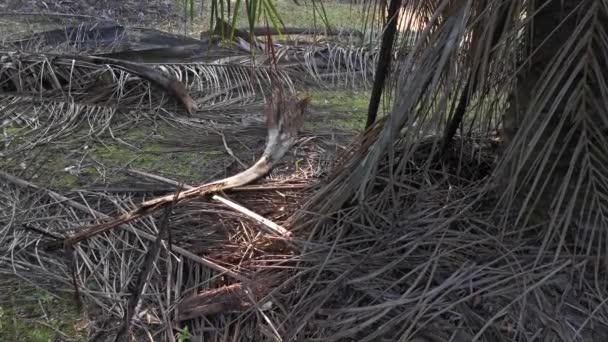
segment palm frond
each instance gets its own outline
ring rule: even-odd
[[[181,110],[171,98],[146,81],[114,66],[92,64],[82,60],[59,56],[36,54],[6,54],[2,56],[3,66],[0,72],[0,86],[3,90],[0,100],[0,113],[3,127],[26,125],[27,129],[11,135],[12,144],[6,144],[4,154],[15,153],[64,137],[76,138],[74,132],[83,128],[85,136],[99,136],[105,133],[113,122],[125,122],[154,114],[179,120]],[[201,63],[149,65],[154,69],[166,75],[172,76],[185,85],[200,110],[195,115],[204,117],[206,112],[212,113],[222,109],[237,108],[264,102],[264,96],[271,84],[269,68],[238,65],[225,65]],[[279,70],[275,73],[291,94],[295,91],[288,74]],[[17,140],[28,143],[15,144]]]
[[[446,111],[453,85],[445,84],[445,75],[455,66],[451,63],[458,50],[460,41],[465,33],[465,24],[470,14],[470,4],[467,4],[442,24],[441,28],[435,33],[431,45],[427,46],[419,41],[416,48],[409,53],[407,61],[400,66],[399,75],[399,97],[390,115],[368,131],[365,139],[374,142],[370,147],[361,149],[349,161],[349,166],[344,167],[348,174],[341,175],[334,182],[348,188],[337,191],[328,186],[327,193],[320,192],[319,198],[325,197],[332,207],[319,208],[321,212],[332,211],[343,203],[354,191],[358,192],[359,200],[363,199],[373,180],[375,171],[378,167],[383,156],[394,153],[393,145],[395,141],[402,139],[412,144],[402,152],[407,155],[415,150],[420,139],[430,132],[432,128],[440,123],[441,117]],[[326,197],[330,193],[341,198]],[[435,26],[431,22],[428,27]],[[405,125],[406,129],[402,132]]]
[[[535,49],[524,63],[544,68],[523,69],[511,101],[514,105],[507,116],[509,145],[496,173],[509,179],[501,204],[519,211],[518,224],[526,224],[536,221],[535,214],[544,213],[549,228],[543,234],[543,247],[539,254],[546,252],[545,248],[550,241],[560,241],[555,253],[562,253],[564,249],[587,255],[603,234],[597,229],[607,223],[608,209],[606,200],[608,193],[606,173],[601,170],[608,160],[607,139],[608,126],[604,106],[608,93],[605,53],[608,49],[605,27],[602,23],[608,14],[608,7],[604,2],[583,1],[562,6],[556,2],[547,2],[540,5],[531,22],[535,28],[531,46]],[[569,246],[565,245],[565,240],[571,233],[577,243]]]

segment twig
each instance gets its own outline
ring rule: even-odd
[[[222,138],[222,141],[227,153],[237,162],[244,168],[246,169],[248,166],[241,161],[233,152],[232,150],[228,145],[223,132],[219,132]]]
[[[100,217],[106,219],[111,218],[110,216],[90,208],[67,198],[51,190],[44,189],[32,183],[15,177],[5,172],[0,170],[0,177],[1,177],[12,183],[20,186],[39,190],[43,190],[51,197],[57,201],[66,203],[74,208],[89,214],[95,217]],[[170,250],[175,253],[201,264],[220,273],[224,273],[239,281],[250,281],[248,278],[226,268],[211,261],[197,255],[177,246],[170,246]],[[153,235],[140,230],[129,225],[120,225],[120,228],[124,229],[130,232],[150,241],[155,241],[156,237]]]
[[[247,216],[255,220],[260,223],[264,226],[270,229],[270,233],[277,234],[283,237],[291,237],[291,232],[279,225],[259,215],[240,205],[225,198],[215,195],[214,194],[212,198]]]
[[[269,233],[276,234],[283,237],[291,237],[291,232],[283,227],[260,215],[230,200],[215,194],[211,198],[253,219],[269,229]],[[164,177],[141,171],[131,169],[130,172],[152,179],[173,185],[179,186],[180,183]],[[195,187],[185,184],[181,185],[186,189],[192,189]]]
[[[22,224],[22,227],[27,230],[30,230],[39,234],[43,236],[48,237],[55,240],[60,242],[64,240],[66,238],[65,237],[58,234],[52,232],[48,232],[38,228],[32,226],[28,224]]]

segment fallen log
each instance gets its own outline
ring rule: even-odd
[[[316,28],[283,27],[285,28],[280,28],[280,35],[315,35],[338,36],[353,36],[359,39],[363,39],[364,35],[361,31],[354,29],[340,28],[342,29],[329,29],[320,27]],[[250,35],[248,31],[243,30],[231,27],[233,26],[224,20],[217,18],[217,23],[212,33],[214,35],[228,37],[234,28],[234,37],[238,37],[250,42]],[[273,27],[254,27],[252,32],[254,36],[274,36],[279,35],[279,30]],[[202,40],[209,37],[209,32],[200,32],[200,39]]]

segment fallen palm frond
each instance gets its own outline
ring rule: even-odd
[[[94,22],[57,29],[7,41],[5,46],[32,52],[75,53],[79,55],[94,55],[98,57],[142,63],[152,63],[164,65],[190,65],[206,63],[225,65],[238,64],[251,66],[251,49],[257,52],[255,64],[259,66],[269,65],[276,62],[280,68],[291,76],[307,80],[317,86],[334,86],[339,85],[354,88],[365,87],[373,77],[374,64],[377,58],[377,52],[360,42],[343,45],[327,41],[327,36],[323,35],[314,42],[297,40],[284,44],[273,44],[272,56],[265,54],[262,42],[257,42],[253,48],[249,44],[249,33],[238,29],[233,42],[225,42],[231,38],[222,36],[220,31],[198,40],[151,29],[124,27],[111,22]],[[224,23],[228,32],[232,29],[229,24]]]
[[[354,47],[343,47],[339,45],[327,43],[323,45],[297,46],[283,45],[277,45],[275,48],[277,61],[282,68],[289,70],[299,71],[310,80],[322,86],[340,86],[345,87],[360,88],[370,84],[374,76],[374,66],[377,59],[377,52],[366,47],[352,48]]]
[[[156,120],[169,120],[188,126],[211,128],[214,124],[221,128],[225,121],[233,125],[229,111],[245,112],[249,115],[262,110],[255,107],[262,104],[264,91],[271,82],[269,68],[233,65],[221,65],[200,63],[180,64],[158,64],[149,66],[153,72],[168,80],[172,78],[180,82],[175,85],[182,91],[186,90],[178,84],[184,84],[194,103],[185,98],[190,107],[197,105],[199,109],[194,117],[185,118],[177,107],[175,101],[153,87],[143,79],[109,64],[100,65],[87,62],[87,58],[92,58],[96,61],[107,61],[93,57],[72,58],[48,55],[10,54],[3,57],[5,64],[0,73],[0,84],[3,89],[0,99],[0,127],[18,126],[23,128],[14,131],[5,141],[3,154],[8,155],[50,142],[59,137],[68,137],[72,140],[81,139],[91,136],[96,137],[111,131],[120,125],[126,125],[146,117]],[[275,75],[287,86],[286,92],[295,92],[290,78],[285,72],[278,70]],[[85,135],[73,134],[77,131]]]
[[[233,272],[210,261],[200,257],[180,247],[172,247],[171,249],[174,253],[179,254],[189,259],[202,264],[221,273],[225,273],[236,279],[243,280],[248,280],[237,273]],[[83,213],[91,213],[95,216],[108,219],[110,217],[102,213],[92,210],[88,207],[52,191],[46,191],[46,194],[55,201],[60,203],[64,203],[70,206],[71,208],[76,209]],[[11,183],[24,188],[30,188],[34,190],[41,190],[41,187],[29,182],[25,181],[6,173],[0,171],[0,175],[7,183]],[[149,241],[155,241],[156,237],[152,235],[136,229],[130,226],[124,225],[124,229]],[[43,232],[42,235],[54,237],[52,238],[65,240],[65,235],[56,235],[52,233],[48,233],[44,230],[33,230]],[[79,286],[75,283],[76,291]],[[51,247],[55,249],[59,247]]]
[[[303,123],[303,117],[309,98],[301,100],[285,96],[282,89],[275,87],[266,113],[268,133],[268,139],[265,151],[258,161],[248,169],[236,175],[183,191],[177,196],[169,195],[144,202],[139,208],[119,216],[109,222],[91,227],[67,239],[68,244],[73,244],[155,212],[160,209],[173,204],[208,194],[225,190],[245,185],[262,177],[272,170],[276,164],[293,144]]]
[[[208,107],[216,103],[225,104],[236,99],[243,102],[259,96],[265,94],[271,83],[271,72],[285,86],[290,93],[295,92],[292,77],[288,70],[281,69],[273,70],[268,66],[259,66],[232,64],[208,63],[164,63],[162,64],[152,64],[151,66],[171,75],[182,81],[194,95],[198,95],[197,102],[206,103]]]
[[[24,95],[44,97],[56,97],[82,100],[94,104],[100,101],[111,101],[114,95],[117,103],[123,90],[129,93],[129,89],[119,89],[118,94],[109,94],[109,99],[104,96],[99,96],[98,91],[112,86],[113,80],[117,77],[112,71],[119,70],[160,87],[180,101],[187,111],[191,113],[196,109],[196,105],[183,85],[173,77],[146,66],[123,61],[91,56],[81,56],[67,57],[59,55],[48,55],[17,53],[5,53],[0,56],[0,60],[3,64],[0,73],[0,88],[5,94]],[[96,94],[91,100],[91,94]],[[109,69],[110,73],[106,73]]]

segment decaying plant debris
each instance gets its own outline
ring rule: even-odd
[[[1,163],[0,219],[0,271],[44,286],[53,283],[79,295],[92,330],[113,337],[122,329],[141,339],[174,340],[185,325],[194,339],[248,341],[533,341],[538,340],[603,341],[608,334],[604,284],[597,276],[604,266],[591,264],[594,248],[585,256],[564,253],[538,257],[539,225],[516,226],[517,214],[496,205],[501,195],[492,179],[500,136],[457,136],[444,152],[442,137],[426,127],[434,125],[411,115],[416,109],[429,117],[437,115],[434,94],[420,95],[430,87],[444,87],[432,77],[442,59],[434,58],[442,44],[417,57],[416,71],[403,87],[412,96],[401,99],[393,117],[382,119],[353,141],[343,132],[316,127],[294,138],[284,156],[265,179],[218,194],[289,231],[289,236],[268,233],[255,218],[211,198],[198,196],[166,210],[156,218],[148,216],[98,234],[87,234],[81,227],[130,212],[162,195],[173,200],[195,186],[236,174],[263,154],[266,132],[262,110],[269,101],[268,90],[277,79],[291,96],[303,81],[316,86],[366,87],[373,75],[374,52],[360,47],[273,45],[278,58],[269,57],[263,43],[248,45],[239,40],[227,49],[211,40],[176,39],[154,31],[139,30],[137,40],[128,35],[136,29],[111,27],[122,38],[97,45],[77,40],[109,35],[68,35],[73,42],[54,41],[45,33],[6,43],[35,50],[16,54],[7,52],[3,58],[16,66],[0,70],[0,113],[6,138],[0,151],[10,162]],[[128,166],[110,167],[95,159],[94,143],[133,144],[124,138],[139,125],[136,138],[168,142],[175,150],[220,148],[225,158],[202,168],[192,179],[173,179]],[[62,147],[82,162],[92,154],[88,167],[103,176],[63,189],[47,189],[34,166],[52,162],[52,156]],[[152,52],[151,69],[179,80],[198,107],[189,113],[164,89],[155,87],[135,70],[106,63],[87,63],[87,58],[128,61],[126,65],[144,62],[146,52]],[[49,56],[61,45],[80,52],[85,57]],[[162,37],[165,44],[148,44],[141,37]],[[578,242],[565,235],[562,242],[569,248]],[[64,240],[84,236],[65,250]],[[547,241],[545,250],[558,250],[557,242]],[[253,65],[249,59],[252,48],[258,54]],[[312,111],[309,121],[321,119]]]
[[[293,252],[286,242],[264,232],[254,217],[243,213],[249,211],[260,214],[275,225],[285,221],[317,184],[316,179],[332,160],[333,141],[339,141],[342,132],[333,132],[297,135],[302,125],[302,106],[293,102],[293,79],[313,78],[324,73],[317,67],[312,75],[275,60],[275,66],[265,65],[263,50],[256,66],[237,63],[227,64],[221,58],[237,55],[232,48],[219,48],[209,54],[208,43],[197,41],[195,50],[191,40],[151,30],[140,30],[135,41],[128,34],[137,31],[103,23],[99,25],[83,24],[60,30],[39,33],[5,42],[7,50],[1,58],[5,66],[0,74],[3,119],[6,127],[21,127],[11,132],[1,151],[9,161],[59,143],[86,141],[93,135],[97,141],[108,134],[117,138],[133,120],[156,125],[171,122],[163,133],[180,134],[180,143],[189,144],[187,131],[203,135],[196,140],[210,142],[194,144],[198,149],[213,144],[227,151],[232,164],[243,164],[243,148],[237,156],[229,147],[245,143],[258,150],[264,141],[264,130],[269,130],[268,146],[262,158],[267,164],[255,178],[272,171],[271,179],[256,185],[231,184],[235,189],[227,196],[248,210],[237,211],[219,201],[201,197],[172,208],[169,217],[170,235],[163,240],[160,254],[149,260],[169,274],[178,264],[182,271],[176,293],[171,295],[179,305],[171,315],[182,320],[211,319],[215,316],[256,307],[256,302],[248,299],[248,288],[258,289],[263,297],[274,288],[277,275],[273,270],[265,271],[266,275],[251,282],[253,274],[274,264],[263,260],[273,255],[286,261]],[[55,259],[52,277],[40,268],[36,276],[70,285],[82,303],[95,303],[115,322],[124,321],[128,330],[149,329],[142,326],[140,311],[149,308],[149,289],[158,285],[158,268],[139,274],[142,260],[138,255],[150,254],[157,235],[153,222],[146,219],[131,225],[122,225],[125,231],[107,232],[72,245],[75,236],[86,232],[69,223],[29,221],[39,214],[68,210],[71,222],[92,222],[90,215],[103,219],[123,206],[146,202],[139,194],[171,191],[178,182],[135,170],[108,182],[127,181],[127,186],[89,185],[78,192],[60,193],[32,180],[30,171],[20,172],[9,162],[1,175],[7,191],[3,208],[15,208],[20,214],[17,236],[5,236],[11,247],[26,241],[39,241],[38,258],[43,254],[42,264]],[[215,309],[200,309],[207,292],[217,286],[228,289],[227,294],[217,293],[211,301],[233,304],[215,304]],[[116,262],[128,265],[130,275],[118,273],[107,278],[96,271],[97,266],[115,268]],[[31,202],[15,196],[12,190],[38,193],[39,197]],[[155,64],[143,66],[131,56],[156,55]],[[182,261],[174,265],[166,264],[166,247]],[[225,170],[219,175],[193,175],[198,182],[207,177],[217,180],[231,171]],[[93,288],[111,290],[101,301],[91,292]],[[142,192],[136,191],[132,184],[137,179],[148,183]],[[156,332],[166,336],[173,335],[172,324]],[[10,261],[10,268],[30,258],[23,249],[25,259]],[[39,206],[48,199],[62,204],[58,206]],[[275,165],[287,151],[293,159]],[[281,92],[267,93],[268,86],[281,86]],[[34,210],[26,214],[17,209],[30,204]],[[271,103],[268,113],[260,113],[264,101]],[[303,166],[289,167],[294,162],[304,161]],[[63,56],[60,51],[67,48],[72,54]],[[298,152],[288,150],[295,143]],[[147,323],[159,322],[160,315]],[[241,265],[238,270],[231,270],[236,263]],[[64,239],[71,241],[66,250]],[[176,280],[174,274],[164,280]],[[10,47],[25,51],[11,52]],[[207,286],[196,285],[201,279]],[[33,157],[26,164],[37,163]],[[206,223],[208,227],[193,228]]]

